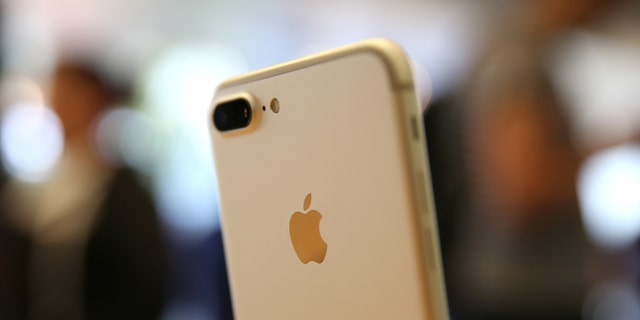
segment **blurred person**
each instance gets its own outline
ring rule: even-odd
[[[532,318],[557,319],[581,319],[582,305],[589,287],[588,268],[591,246],[582,226],[575,188],[576,174],[581,161],[571,143],[565,121],[552,91],[544,80],[531,75],[539,74],[540,70],[530,69],[515,62],[501,59],[500,69],[506,67],[508,71],[478,79],[481,84],[497,84],[501,89],[486,88],[478,89],[490,95],[477,100],[476,110],[470,110],[469,139],[466,151],[469,155],[472,192],[468,200],[472,207],[466,220],[461,222],[456,250],[460,250],[453,258],[453,276],[457,279],[451,294],[459,294],[460,308],[468,313],[469,318],[492,319]]]
[[[166,268],[165,246],[157,213],[149,193],[138,181],[133,171],[108,164],[99,157],[95,144],[96,123],[100,115],[119,98],[119,91],[92,65],[76,61],[64,61],[57,66],[52,76],[51,102],[62,123],[65,143],[63,155],[49,180],[43,183],[24,183],[13,180],[5,190],[4,195],[12,215],[27,218],[31,242],[29,257],[27,314],[30,319],[156,319],[160,317],[165,296]]]
[[[584,302],[593,283],[591,268],[595,252],[583,228],[576,193],[576,177],[582,158],[573,145],[569,121],[564,104],[552,83],[546,64],[548,57],[565,34],[575,27],[592,24],[610,7],[620,1],[589,0],[585,1],[520,1],[515,5],[520,10],[499,30],[464,87],[454,96],[435,103],[424,117],[434,182],[434,190],[442,239],[445,274],[454,319],[582,319]]]

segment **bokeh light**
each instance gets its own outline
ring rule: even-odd
[[[592,150],[630,138],[640,130],[640,109],[637,102],[640,98],[640,90],[636,87],[640,80],[640,61],[637,57],[640,53],[640,43],[603,35],[593,32],[581,31],[570,34],[562,47],[558,49],[550,63],[550,71],[553,75],[559,93],[567,103],[574,123],[575,137],[579,147]]]
[[[4,115],[0,124],[2,157],[3,162],[8,172],[17,179],[29,182],[37,182],[45,180],[52,171],[61,156],[64,144],[63,140],[61,124],[52,110],[42,105],[26,104],[17,104],[8,108]]]
[[[155,162],[155,171],[153,175],[153,188],[156,193],[161,214],[170,227],[184,236],[197,239],[208,234],[218,226],[216,193],[217,189],[207,123],[209,106],[216,86],[224,79],[247,70],[247,66],[242,54],[231,46],[220,44],[202,44],[194,43],[174,47],[162,54],[150,67],[144,79],[144,106],[151,119],[159,128],[158,134],[163,142]]]
[[[633,244],[640,235],[640,146],[635,144],[629,144],[603,151],[590,157],[581,169],[578,185],[580,203],[583,211],[583,219],[587,232],[595,243],[607,249],[623,249]]]
[[[158,151],[158,143],[156,136],[155,128],[149,116],[144,113],[134,109],[126,107],[118,107],[104,113],[98,121],[96,132],[96,143],[98,147],[98,151],[105,161],[113,165],[125,165],[134,168],[143,173],[150,174],[155,156]]]

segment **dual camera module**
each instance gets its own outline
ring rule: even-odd
[[[213,115],[213,122],[215,127],[221,132],[244,128],[249,126],[252,120],[252,106],[250,101],[245,98],[237,98],[232,100],[221,103],[216,106]],[[270,110],[276,115],[280,110],[280,105],[278,99],[273,98],[270,103]],[[265,111],[266,107],[262,105],[262,110]]]

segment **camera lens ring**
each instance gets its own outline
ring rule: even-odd
[[[245,128],[251,124],[252,120],[252,105],[250,101],[244,97],[240,97],[219,103],[215,106],[212,118],[213,123],[217,130],[223,132]]]

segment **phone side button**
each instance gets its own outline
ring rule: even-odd
[[[413,114],[409,116],[410,127],[412,136],[414,140],[419,140],[420,135],[419,134],[419,126],[417,118],[415,114]]]
[[[419,209],[423,216],[428,216],[429,212],[429,207],[427,201],[428,194],[427,189],[425,183],[426,183],[424,173],[421,171],[417,171],[415,179],[416,179],[417,191],[416,189],[417,194]]]

